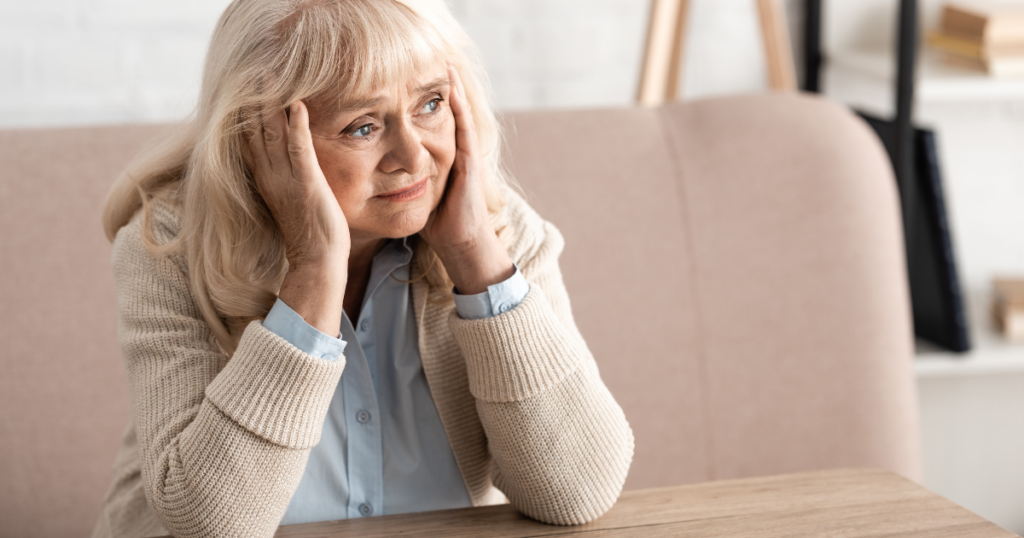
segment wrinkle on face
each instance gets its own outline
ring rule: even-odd
[[[382,88],[368,95],[349,98],[321,98],[309,100],[310,126],[318,162],[348,221],[353,240],[390,237],[394,238],[412,235],[421,230],[441,199],[456,152],[454,118],[448,103],[449,82],[445,62],[439,62],[411,77],[406,84],[390,88]],[[379,194],[391,192],[416,183],[424,177],[428,178],[426,192],[415,200],[396,202],[379,198]],[[435,113],[425,113],[433,99],[440,99]],[[352,136],[362,134],[361,127],[373,132],[368,136]]]

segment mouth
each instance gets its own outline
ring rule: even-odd
[[[375,196],[375,198],[387,201],[407,201],[417,198],[425,193],[427,182],[430,177],[426,177],[411,185],[407,186],[397,190]]]

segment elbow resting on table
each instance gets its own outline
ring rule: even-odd
[[[542,522],[555,525],[579,525],[591,522],[601,517],[613,507],[621,494],[633,453],[633,437],[627,426],[627,435],[614,454],[608,454],[612,458],[603,458],[605,473],[587,477],[579,476],[575,480],[559,481],[550,485],[547,491],[529,499],[510,498],[511,502],[525,515]]]
[[[588,436],[574,437],[573,442],[565,443],[567,438],[555,434],[547,438],[533,439],[537,448],[547,444],[547,448],[532,453],[533,464],[545,468],[548,472],[520,468],[495,461],[494,485],[505,493],[511,503],[526,516],[548,524],[561,525],[578,525],[590,522],[602,516],[614,505],[622,491],[633,456],[634,436],[621,410],[611,401],[611,419],[596,423]],[[539,476],[545,476],[544,480],[535,480]]]

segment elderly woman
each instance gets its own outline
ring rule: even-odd
[[[500,132],[469,59],[470,43],[441,0],[235,0],[222,15],[210,46],[197,113],[175,136],[132,166],[112,189],[105,215],[106,232],[113,239],[121,338],[133,409],[95,536],[272,536],[277,525],[509,502],[526,515],[556,525],[592,521],[610,508],[621,490],[632,457],[633,437],[622,412],[602,382],[592,356],[575,325],[558,264],[563,238],[516,194],[499,164]]]

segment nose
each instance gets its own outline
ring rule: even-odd
[[[382,172],[389,174],[396,172],[403,172],[414,175],[423,171],[429,158],[429,153],[416,129],[407,122],[400,122],[385,133],[387,149],[380,162],[379,167]]]

